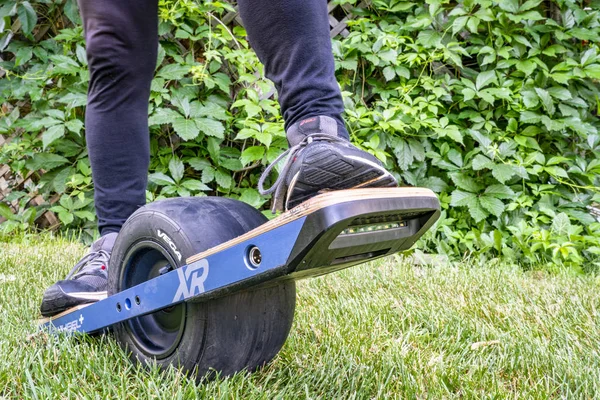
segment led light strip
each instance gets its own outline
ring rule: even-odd
[[[353,226],[349,227],[342,231],[340,235],[348,235],[352,234],[369,232],[380,231],[398,228],[405,227],[407,222],[402,221],[398,221],[399,222],[377,224],[358,226]]]

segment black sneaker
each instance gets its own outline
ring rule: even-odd
[[[374,187],[397,187],[397,181],[383,166],[379,160],[372,155],[355,147],[347,140],[337,135],[337,123],[332,117],[320,116],[303,120],[291,126],[288,130],[287,135],[290,147],[268,166],[259,180],[258,185],[259,192],[264,195],[274,193],[273,212],[288,210],[316,195],[321,191]],[[264,182],[276,164],[288,155],[287,160],[272,188],[264,189]]]
[[[44,293],[40,309],[43,316],[48,317],[55,315],[77,305],[95,302],[107,297],[107,269],[111,252],[114,245],[117,233],[109,233],[93,243],[88,254],[81,259],[64,280],[59,281],[47,289]]]

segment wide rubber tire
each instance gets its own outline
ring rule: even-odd
[[[130,354],[133,361],[145,364],[156,363],[162,367],[173,365],[200,379],[212,371],[226,376],[245,369],[251,371],[270,361],[284,345],[293,321],[295,302],[295,282],[287,281],[270,287],[236,292],[227,296],[202,302],[187,302],[172,308],[115,325],[113,331],[115,338]],[[168,262],[175,267],[185,265],[186,258],[238,236],[264,223],[266,219],[262,214],[247,204],[226,198],[206,197],[202,198],[179,198],[154,202],[139,209],[127,221],[120,232],[111,256],[109,271],[109,296],[158,275],[158,270]],[[165,240],[165,234],[171,239],[172,245]],[[225,264],[214,268],[228,268]]]

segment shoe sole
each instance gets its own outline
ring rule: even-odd
[[[388,187],[396,187],[397,183],[394,177],[380,165],[361,157],[345,155],[333,147],[323,147],[306,154],[302,161],[302,165],[291,181],[288,189],[286,209],[291,209],[323,191],[359,188]],[[322,168],[325,164],[327,169]]]
[[[95,302],[103,299],[107,297],[107,291],[95,292],[81,292],[65,293],[61,288],[60,293],[49,293],[47,294],[49,298],[44,299],[40,308],[42,316],[47,317],[51,317],[71,308],[81,305]]]

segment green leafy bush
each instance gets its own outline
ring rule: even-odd
[[[367,8],[353,10],[354,18],[348,21],[349,36],[333,39],[338,78],[344,92],[347,120],[353,142],[377,156],[405,184],[429,187],[438,193],[444,210],[439,226],[421,242],[422,249],[459,256],[508,257],[525,265],[559,263],[575,269],[600,267],[600,226],[585,208],[599,199],[600,173],[600,88],[600,1],[482,0],[412,2],[392,0],[373,0]],[[160,0],[160,52],[149,108],[152,156],[148,200],[172,196],[227,195],[261,208],[268,201],[254,189],[261,169],[285,149],[286,143],[277,102],[267,96],[273,87],[260,75],[261,67],[246,41],[244,28],[222,22],[232,6],[226,3],[183,0]],[[75,1],[0,1],[0,67],[4,74],[0,84],[0,133],[14,138],[0,149],[1,159],[18,175],[41,170],[34,184],[12,197],[26,199],[40,194],[49,200],[58,194],[60,202],[36,207],[36,214],[48,208],[56,212],[66,228],[94,230],[91,172],[85,148],[83,120],[87,74],[84,46]],[[0,210],[10,220],[1,226],[6,230],[23,228],[24,223],[5,207]],[[341,0],[336,2],[356,4],[353,0]]]

